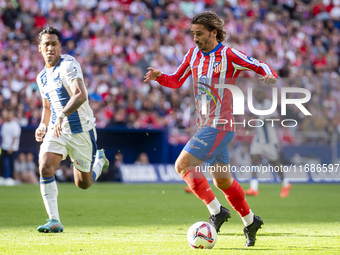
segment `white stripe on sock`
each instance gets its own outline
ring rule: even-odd
[[[246,227],[252,224],[254,219],[254,215],[252,211],[250,210],[248,215],[247,215],[243,217],[241,217],[241,218],[243,222]]]
[[[216,197],[207,205],[207,207],[211,215],[215,215],[219,213],[220,211],[221,204],[219,202]]]

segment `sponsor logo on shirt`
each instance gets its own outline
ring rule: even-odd
[[[69,74],[70,78],[73,79],[78,78],[78,71],[76,67],[73,67],[72,73],[71,71]]]

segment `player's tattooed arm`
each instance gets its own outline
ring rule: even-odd
[[[64,108],[62,112],[57,115],[56,123],[54,127],[54,134],[57,138],[61,135],[63,119],[67,116],[68,116],[73,113],[87,100],[87,96],[84,83],[82,79],[74,79],[70,85],[70,88],[72,92],[72,95],[70,99]]]

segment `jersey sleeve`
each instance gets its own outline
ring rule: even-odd
[[[83,76],[80,64],[74,59],[70,61],[66,61],[64,72],[65,78],[68,85],[75,80],[79,79],[82,80],[83,80]]]
[[[182,62],[175,72],[174,73],[170,75],[162,73],[162,75],[155,80],[163,86],[176,89],[177,88],[181,87],[186,80],[191,74],[192,73],[190,65],[190,60],[194,49],[190,49],[186,54]]]
[[[254,58],[248,56],[244,54],[244,53],[232,48],[229,52],[228,56],[232,63],[235,69],[240,71],[245,70],[251,70],[261,75],[266,76],[267,74],[271,74],[278,78],[277,74],[276,73],[269,65]]]

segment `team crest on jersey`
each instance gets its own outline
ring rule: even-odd
[[[221,63],[219,62],[215,62],[213,65],[213,71],[217,73],[221,71]]]
[[[62,87],[62,83],[61,79],[59,79],[56,84],[57,84],[57,88],[61,88]]]
[[[60,74],[58,72],[56,76],[56,77],[53,78],[53,80],[56,84],[57,88],[61,88],[62,86],[62,82],[60,78]]]

